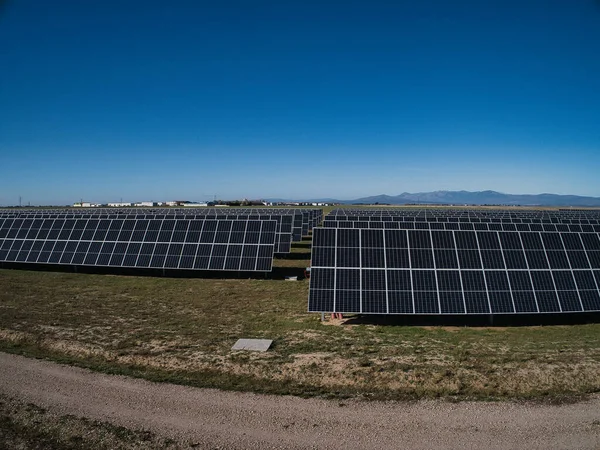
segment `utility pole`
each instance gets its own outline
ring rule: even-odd
[[[23,197],[19,196],[19,207],[23,206],[22,205],[22,198]]]

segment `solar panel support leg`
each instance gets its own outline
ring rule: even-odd
[[[325,320],[325,316],[324,312],[321,312],[321,322],[324,322]]]
[[[489,324],[490,326],[494,326],[494,316],[495,315],[491,314],[487,317],[489,317]]]

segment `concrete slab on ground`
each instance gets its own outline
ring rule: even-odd
[[[232,348],[232,350],[244,350],[253,351],[266,352],[272,344],[273,340],[263,339],[239,339]]]

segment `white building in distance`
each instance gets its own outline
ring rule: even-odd
[[[73,204],[73,207],[85,207],[89,208],[94,207],[99,207],[102,205],[98,204],[89,202],[77,202]]]
[[[156,202],[139,202],[134,205],[137,207],[149,207],[156,206]]]
[[[187,207],[207,207],[209,203],[205,202],[194,203],[190,202],[185,202],[187,203],[184,203],[180,206]]]

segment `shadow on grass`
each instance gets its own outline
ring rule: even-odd
[[[294,260],[303,260],[310,259],[311,253],[307,252],[299,252],[297,253],[281,254],[277,255],[275,259]]]
[[[293,248],[310,249],[312,248],[312,242],[296,242],[293,244]]]
[[[304,278],[304,266],[300,267],[273,267],[271,272],[218,271],[198,270],[160,269],[138,268],[107,267],[93,266],[76,266],[52,264],[7,263],[0,263],[0,268],[5,269],[41,272],[75,273],[109,275],[118,275],[142,277],[177,278],[210,279],[253,279],[262,280],[266,279],[277,280],[282,280],[289,276],[297,276],[299,279]]]
[[[576,325],[594,323],[600,323],[600,313],[596,312],[580,313],[539,314],[487,315],[407,315],[362,315],[350,316],[340,324],[345,325],[368,325],[391,326],[443,326],[466,327],[516,327],[554,325]]]
[[[282,280],[288,277],[298,277],[298,280],[301,280],[305,278],[304,273],[305,267],[274,267],[272,272],[270,274],[270,279],[277,280]]]

